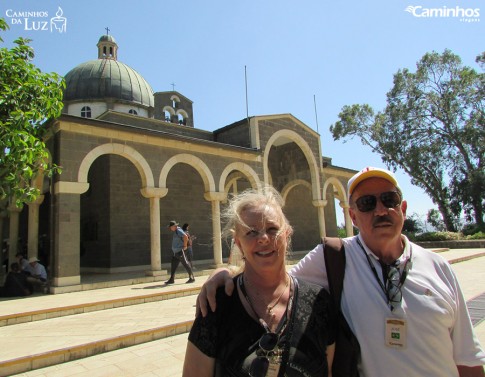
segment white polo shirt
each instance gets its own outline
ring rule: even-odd
[[[362,240],[363,250],[356,241],[360,236],[343,239],[346,253],[346,267],[342,297],[342,311],[360,344],[362,359],[358,370],[363,377],[385,376],[402,377],[420,376],[458,377],[456,365],[473,366],[485,364],[485,354],[474,334],[464,298],[455,276],[448,262],[439,255],[410,242],[403,236],[405,250],[400,259],[405,260],[412,254],[412,265],[402,288],[402,302],[392,312],[389,306],[385,295],[370,266],[364,251],[368,253],[382,282],[382,270],[377,259],[370,251]],[[322,245],[318,245],[291,270],[292,274],[328,288]],[[389,348],[385,343],[385,328],[386,318],[404,318],[406,322],[407,341],[405,349]]]

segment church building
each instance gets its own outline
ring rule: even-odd
[[[4,237],[10,240],[10,258],[23,246],[29,257],[36,256],[49,268],[52,293],[82,290],[82,274],[93,273],[109,274],[136,271],[148,276],[163,276],[171,260],[171,233],[166,227],[171,220],[190,224],[191,233],[197,236],[194,246],[194,264],[222,265],[228,259],[229,247],[221,237],[221,213],[230,195],[251,187],[259,188],[267,184],[273,185],[282,195],[285,202],[284,211],[294,229],[292,247],[294,251],[310,250],[325,236],[337,236],[336,211],[344,211],[347,234],[353,234],[345,188],[348,180],[356,171],[332,165],[330,157],[323,157],[320,135],[291,114],[258,115],[239,120],[210,132],[196,127],[192,100],[177,91],[154,92],[149,83],[136,71],[118,60],[118,46],[112,35],[103,35],[97,43],[97,58],[78,65],[65,75],[66,84],[63,115],[47,124],[49,135],[46,142],[53,163],[62,167],[62,173],[51,178],[39,177],[37,184],[41,191],[39,199],[19,210],[9,206],[3,221],[8,229]]]

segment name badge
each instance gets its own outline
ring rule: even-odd
[[[279,362],[274,362],[270,361],[267,373],[266,372],[266,377],[277,377],[280,367],[280,366]]]
[[[407,339],[406,340],[407,325],[406,320],[399,318],[386,318],[385,341],[386,346],[399,349],[406,349]]]

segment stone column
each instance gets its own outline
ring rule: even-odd
[[[317,208],[318,212],[319,227],[320,233],[320,237],[322,238],[326,236],[325,215],[324,208],[327,203],[327,200],[315,200],[311,203]]]
[[[29,211],[28,216],[28,257],[38,257],[38,243],[39,235],[38,237],[39,229],[39,207],[42,203],[44,199],[44,195],[39,195],[37,199],[34,202],[28,203],[27,202]],[[43,260],[42,263],[46,263]]]
[[[14,204],[9,204],[8,208],[10,220],[9,235],[9,264],[15,261],[15,256],[19,250],[18,249],[19,225],[19,215],[22,210],[23,209],[18,207]]]
[[[145,187],[140,190],[142,195],[150,200],[150,226],[151,248],[151,270],[144,273],[148,276],[159,276],[167,273],[161,270],[161,256],[160,233],[160,199],[168,194],[168,188]]]
[[[340,206],[343,208],[345,221],[345,225],[347,237],[353,236],[354,235],[353,230],[353,225],[352,220],[349,213],[349,206],[348,202],[344,201],[342,202],[340,202]]]
[[[58,181],[54,186],[54,201],[53,222],[55,239],[52,240],[53,244],[53,255],[51,289],[54,293],[59,293],[80,290],[79,286],[81,282],[80,271],[80,195],[88,190],[90,183]]]
[[[222,252],[221,231],[220,208],[220,203],[227,198],[225,192],[222,193],[218,192],[207,192],[203,195],[206,200],[211,201],[212,209],[212,217],[213,239],[213,248],[214,261],[215,267],[219,267],[223,265]]]

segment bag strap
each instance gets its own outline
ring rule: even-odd
[[[330,237],[324,237],[322,240],[325,263],[329,286],[329,290],[337,311],[340,309],[342,291],[343,289],[343,283],[345,271],[346,258],[342,240],[340,238]]]
[[[296,307],[298,300],[298,278],[290,276],[294,284],[293,300],[292,305],[291,311],[290,320],[287,327],[287,340],[285,343],[285,347],[283,351],[282,358],[279,371],[278,373],[278,377],[282,377],[287,375],[285,373],[290,354],[290,350],[292,342],[292,337],[294,328],[294,324],[296,315]]]
[[[346,262],[345,251],[341,238],[323,238],[322,242],[324,246],[323,250],[325,261],[331,299],[334,305],[334,311],[338,326],[336,343],[336,347],[333,364],[333,376],[338,377],[359,377],[358,366],[360,355],[360,347],[357,339],[350,328],[341,311],[341,301]]]

